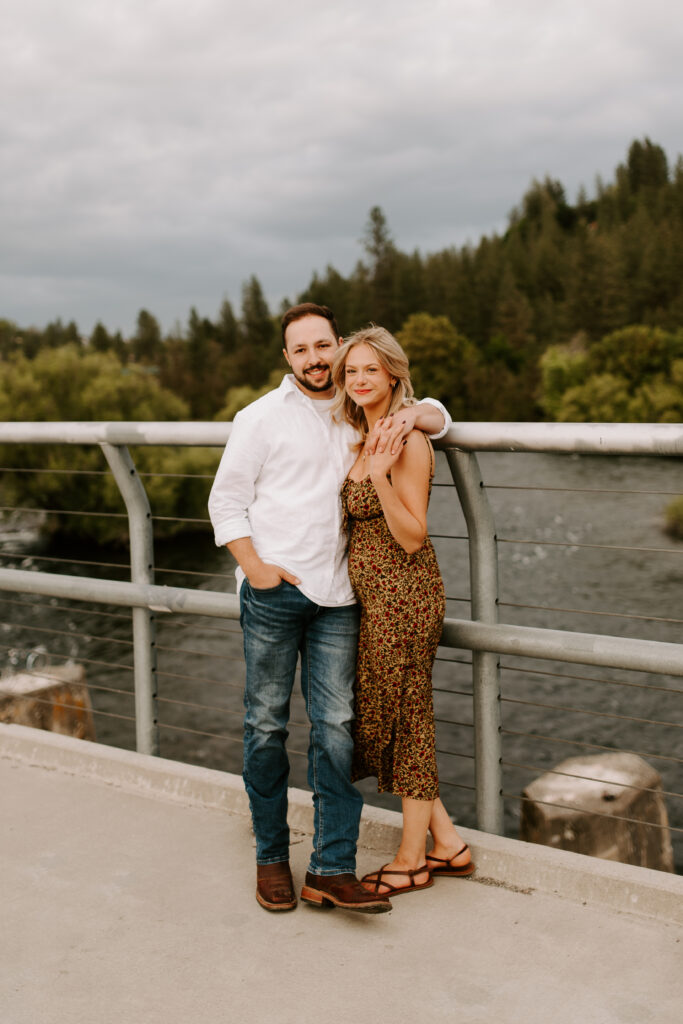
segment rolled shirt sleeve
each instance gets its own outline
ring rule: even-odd
[[[434,406],[440,410],[444,417],[444,425],[441,431],[435,434],[431,434],[429,435],[432,440],[437,440],[443,437],[448,431],[452,425],[452,419],[446,408],[439,400],[427,397],[421,400],[420,404],[429,404]]]

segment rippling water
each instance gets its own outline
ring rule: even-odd
[[[496,519],[500,561],[500,620],[511,623],[680,643],[683,614],[683,545],[662,533],[664,507],[683,486],[680,460],[669,459],[489,454],[478,457]],[[649,759],[661,774],[665,792],[683,792],[683,679],[671,677],[505,657],[502,661],[505,827],[508,835],[518,834],[520,790],[535,777],[565,758],[591,752],[580,744],[636,751]],[[235,772],[240,771],[243,668],[239,624],[206,618],[159,617],[157,635],[162,755]],[[8,594],[2,602],[1,650],[6,666],[22,663],[29,652],[41,646],[57,661],[69,656],[86,662],[99,741],[134,748],[130,616],[124,609],[94,609],[75,604]],[[469,652],[442,650],[434,674],[442,796],[461,825],[475,826]],[[159,583],[233,591],[234,583],[229,555],[216,549],[209,533],[158,546],[156,556]],[[436,536],[435,543],[446,585],[449,617],[469,618],[469,574],[466,541]],[[451,486],[436,486],[430,509],[431,534],[465,536],[464,521]],[[293,786],[306,786],[306,721],[301,699],[294,700],[290,738]],[[124,578],[122,571],[71,564],[46,565],[29,553],[22,559],[3,559],[3,563]],[[127,556],[72,547],[43,552],[44,556],[123,563]],[[683,799],[667,796],[670,824],[683,830]],[[393,797],[377,797],[369,780],[361,786],[367,800],[396,807]],[[683,835],[672,833],[679,871],[683,869]],[[444,458],[439,455],[437,485],[451,482]],[[546,738],[529,740],[530,732]]]

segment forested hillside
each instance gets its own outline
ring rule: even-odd
[[[477,245],[426,255],[401,253],[393,243],[380,208],[372,209],[365,239],[366,259],[345,279],[332,268],[315,277],[301,297],[331,304],[344,323],[357,324],[371,318],[400,333],[414,364],[420,363],[419,383],[430,392],[436,390],[468,418],[506,420],[554,418],[556,411],[541,390],[541,357],[551,347],[569,345],[572,353],[588,352],[601,339],[633,324],[660,328],[667,335],[666,344],[646,342],[650,332],[640,335],[641,343],[661,352],[661,359],[639,360],[632,370],[645,374],[670,373],[672,364],[683,356],[683,161],[680,156],[671,170],[664,150],[647,140],[633,142],[612,183],[597,182],[592,199],[583,190],[572,206],[560,181],[535,181],[511,215],[506,233],[482,238]],[[598,406],[589,410],[575,409],[575,419],[613,419],[613,405],[603,417]],[[683,420],[683,395],[678,381],[678,418]]]
[[[510,217],[505,234],[485,236],[477,243],[429,254],[399,250],[380,206],[371,209],[361,243],[363,255],[347,277],[329,265],[282,306],[307,299],[332,306],[344,334],[372,320],[397,333],[410,355],[418,392],[435,394],[449,404],[455,418],[509,420],[546,419],[683,419],[683,159],[671,167],[663,149],[647,139],[633,142],[610,183],[597,182],[591,198],[584,189],[572,204],[559,180],[534,181]],[[106,353],[124,370],[135,366],[147,373],[149,393],[170,392],[180,403],[165,403],[181,415],[199,419],[228,418],[275,380],[282,369],[278,323],[280,311],[269,311],[260,282],[254,275],[244,284],[240,311],[224,301],[214,321],[191,310],[186,324],[164,335],[152,312],[140,310],[134,335],[125,339],[98,323],[90,338],[82,338],[76,324],[50,323],[43,331],[0,320],[0,399],[4,415],[14,419],[18,405],[12,393],[28,364],[42,355],[33,372],[50,372],[50,351],[70,344],[79,354]],[[57,417],[52,399],[38,388],[33,396],[33,419]],[[618,372],[607,371],[596,353],[625,348]],[[84,419],[98,410],[80,408],[78,396],[71,391],[72,406],[58,415]]]
[[[535,181],[511,215],[506,233],[482,238],[478,243],[431,254],[403,253],[395,244],[381,207],[371,209],[362,241],[363,255],[347,278],[330,266],[282,306],[307,299],[332,306],[344,334],[372,320],[394,331],[409,353],[416,392],[442,398],[455,419],[683,422],[683,159],[670,168],[664,151],[647,139],[634,142],[609,185],[598,181],[592,199],[583,191],[572,205],[559,181]],[[244,285],[239,313],[225,300],[214,321],[190,311],[187,324],[164,335],[153,313],[141,309],[132,338],[112,334],[99,322],[89,339],[81,336],[76,323],[52,323],[40,331],[0,319],[0,415],[4,420],[226,419],[280,380],[283,372],[278,312],[269,311],[259,280],[253,275]],[[3,449],[2,506],[101,509],[103,485],[106,505],[118,510],[121,502],[111,482],[91,475],[101,461],[98,451],[13,445]],[[149,478],[150,500],[167,533],[181,528],[173,516],[204,516],[204,498],[187,474],[213,475],[218,454],[189,449],[153,457],[145,449],[136,454],[140,468],[176,474]],[[125,527],[115,520],[57,515],[50,528],[106,541],[125,538]],[[670,507],[670,529],[683,535],[683,507]],[[86,474],[75,478],[60,472],[67,467]]]

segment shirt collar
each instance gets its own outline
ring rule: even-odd
[[[328,408],[330,400],[316,400],[308,396],[300,389],[295,380],[293,374],[286,374],[283,378],[278,390],[282,391],[283,399],[293,401],[297,401],[309,403],[315,408],[317,406]]]
[[[285,374],[278,389],[282,392],[283,397],[287,397],[290,395],[301,394],[300,390],[295,382],[292,374]]]

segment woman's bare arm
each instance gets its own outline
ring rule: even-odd
[[[427,510],[429,495],[429,483],[431,471],[431,454],[428,441],[420,431],[410,433],[400,452],[393,456],[391,452],[375,453],[370,460],[370,475],[380,500],[388,527],[396,541],[410,554],[416,552],[423,545],[427,532]],[[391,470],[391,482],[386,476]]]

